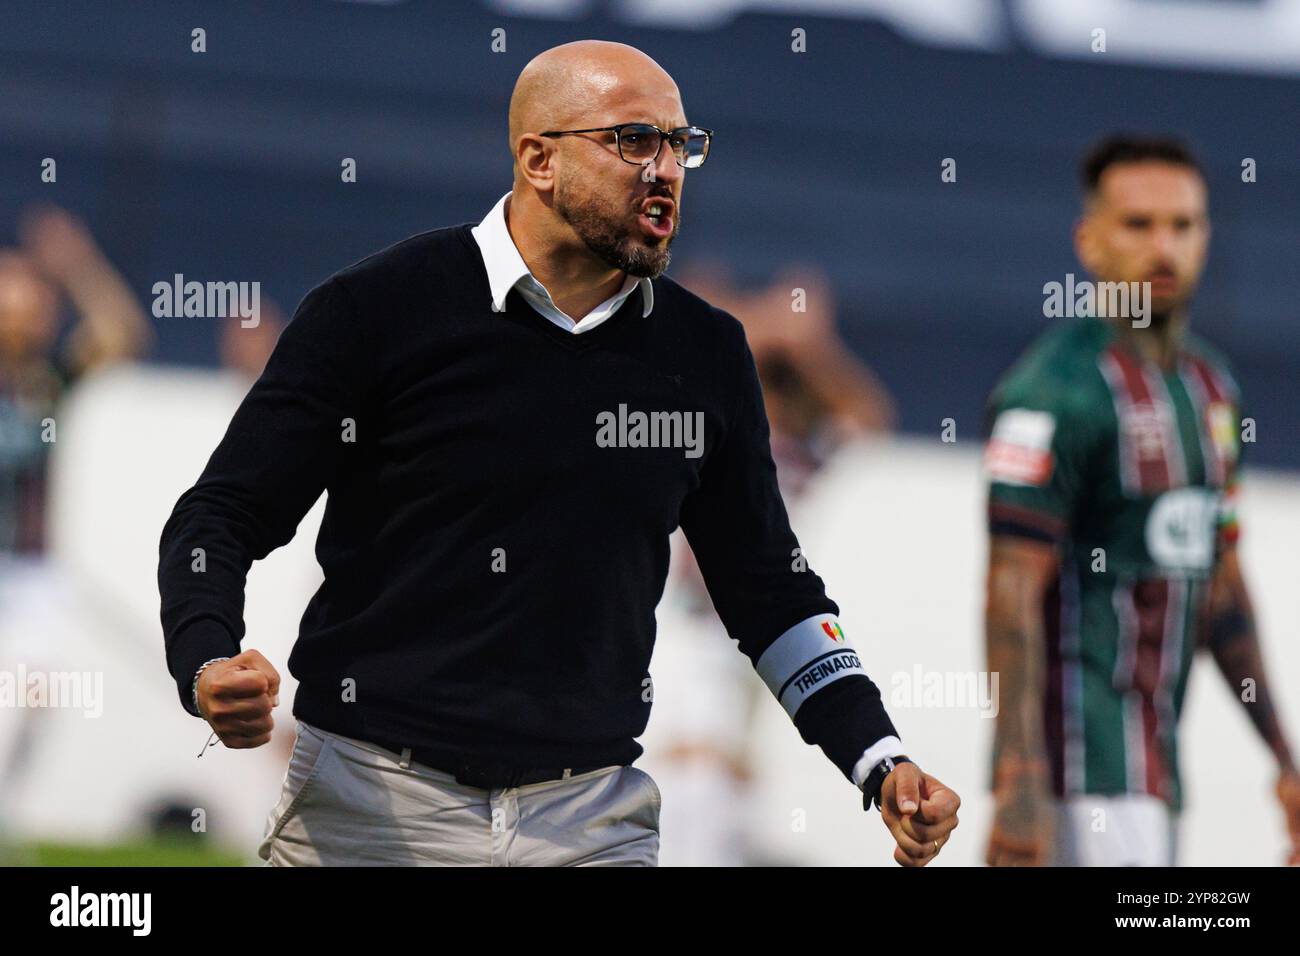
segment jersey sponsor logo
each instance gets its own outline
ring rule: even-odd
[[[1012,485],[1045,485],[1050,478],[1054,467],[1051,446],[1056,424],[1054,416],[1050,412],[1025,409],[1008,409],[998,414],[985,453],[984,466],[991,480]]]
[[[1166,492],[1155,499],[1148,513],[1145,531],[1145,543],[1152,560],[1166,569],[1186,571],[1206,571],[1213,563],[1215,547],[1215,530],[1219,519],[1220,496],[1207,488],[1191,487]]]
[[[1120,424],[1125,438],[1136,451],[1138,460],[1143,463],[1162,461],[1164,457],[1166,430],[1171,417],[1168,409],[1162,402],[1149,402],[1138,404],[1133,404],[1122,410]]]
[[[842,643],[846,640],[844,633],[840,625],[837,621],[831,621],[827,622],[822,622],[821,627],[830,638],[834,641]]]
[[[1183,485],[1186,481],[1182,451],[1173,407],[1158,369],[1116,344],[1112,344],[1098,358],[1099,368],[1111,392],[1118,423],[1117,435],[1121,482],[1125,493],[1146,497]]]

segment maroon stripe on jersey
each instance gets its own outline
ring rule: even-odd
[[[1168,626],[1169,582],[1163,579],[1148,579],[1134,583],[1132,594],[1137,630],[1134,653],[1132,684],[1141,696],[1142,734],[1145,757],[1145,792],[1164,797],[1164,782],[1169,776],[1159,738],[1159,724],[1156,706],[1156,695],[1160,692],[1162,680],[1162,663]]]
[[[1205,359],[1193,354],[1186,354],[1186,359],[1188,364],[1196,373],[1211,402],[1229,402],[1230,398],[1226,389],[1217,373]]]
[[[1212,434],[1214,423],[1210,420],[1209,411],[1212,405],[1222,401],[1216,383],[1207,378],[1209,371],[1201,360],[1194,356],[1184,356],[1184,360],[1179,364],[1179,375],[1183,382],[1196,410],[1200,448],[1206,469],[1207,483],[1221,488],[1227,481],[1227,466],[1219,447]]]
[[[1062,627],[1061,575],[1058,571],[1056,578],[1045,589],[1043,603],[1043,620],[1046,649],[1046,697],[1044,703],[1044,719],[1045,741],[1051,773],[1053,792],[1059,797],[1066,794],[1065,771],[1066,748],[1065,741],[1065,701],[1064,670],[1061,651]]]
[[[1131,461],[1135,463],[1140,492],[1151,493],[1167,490],[1171,487],[1171,470],[1167,455],[1169,437],[1157,411],[1158,407],[1140,361],[1133,355],[1116,345],[1112,345],[1103,353],[1118,375],[1106,377],[1113,391],[1118,384],[1123,392],[1117,396],[1119,408],[1120,441],[1124,443]]]

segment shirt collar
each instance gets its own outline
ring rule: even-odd
[[[520,282],[530,278],[540,290],[544,288],[531,273],[521,256],[509,232],[506,220],[505,205],[512,193],[506,192],[483,220],[471,230],[482,254],[490,285],[493,312],[502,312],[509,292]],[[630,293],[637,284],[641,287],[643,302],[643,317],[648,316],[653,309],[653,285],[648,277],[637,278],[628,274],[619,295]]]

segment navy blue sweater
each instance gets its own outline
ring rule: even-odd
[[[322,491],[329,493],[315,552],[326,577],[304,613],[288,668],[299,682],[294,715],[327,730],[363,739],[430,748],[522,767],[627,763],[635,759],[650,710],[648,671],[673,529],[683,526],[727,633],[755,663],[782,633],[814,615],[839,613],[817,576],[794,559],[798,547],[778,491],[757,373],[739,322],[665,277],[654,280],[654,310],[644,318],[638,289],[605,324],[578,336],[554,326],[511,291],[505,313],[492,312],[486,271],[468,224],[415,236],[340,272],[307,294],[196,484],[181,497],[161,534],[159,580],[167,661],[187,711],[196,667],[212,657],[237,654],[243,635],[243,590],[249,565],[287,542]],[[894,732],[872,681],[859,671],[827,680],[794,714],[805,741],[820,744],[846,775],[867,746]],[[835,670],[823,661],[796,679],[808,689]],[[637,430],[638,411],[656,424]],[[704,425],[701,444],[687,421]]]

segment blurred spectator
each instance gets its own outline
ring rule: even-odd
[[[759,374],[771,436],[771,448],[785,502],[790,505],[801,497],[809,480],[837,448],[846,442],[891,430],[895,422],[894,402],[876,376],[851,351],[839,336],[835,321],[833,292],[824,273],[809,269],[788,269],[767,286],[749,292],[736,287],[723,263],[698,264],[676,275],[677,281],[742,321]],[[703,595],[703,583],[691,557],[684,571]],[[795,289],[803,290],[804,312],[792,310]]]
[[[73,381],[90,371],[141,355],[152,342],[153,331],[133,294],[96,245],[83,223],[64,210],[48,207],[28,211],[19,222],[19,246],[0,249],[0,662],[21,661],[36,670],[59,662],[59,608],[71,600],[57,569],[44,559],[48,454],[58,433],[54,421],[58,403]],[[0,734],[0,809],[17,792],[36,746],[41,708],[16,708]],[[60,344],[61,312],[65,296],[79,316]]]
[[[252,382],[261,375],[285,324],[282,312],[273,300],[264,299],[256,316],[256,324],[245,326],[241,317],[233,316],[225,319],[221,335],[220,348],[221,364],[224,369],[238,372]]]
[[[31,554],[44,550],[46,460],[52,438],[49,426],[61,395],[78,376],[111,363],[139,357],[153,341],[152,329],[133,294],[96,245],[83,223],[64,210],[48,207],[26,213],[19,226],[20,247],[0,250],[0,554]],[[65,295],[79,316],[59,349],[60,309]]]
[[[746,292],[734,285],[726,267],[720,263],[699,264],[676,276],[679,282],[742,321],[765,393],[766,409],[773,435],[774,458],[792,441],[806,447],[796,457],[829,451],[845,440],[892,429],[896,420],[893,402],[882,384],[843,342],[836,327],[833,291],[825,274],[816,269],[788,268],[765,287]]]

